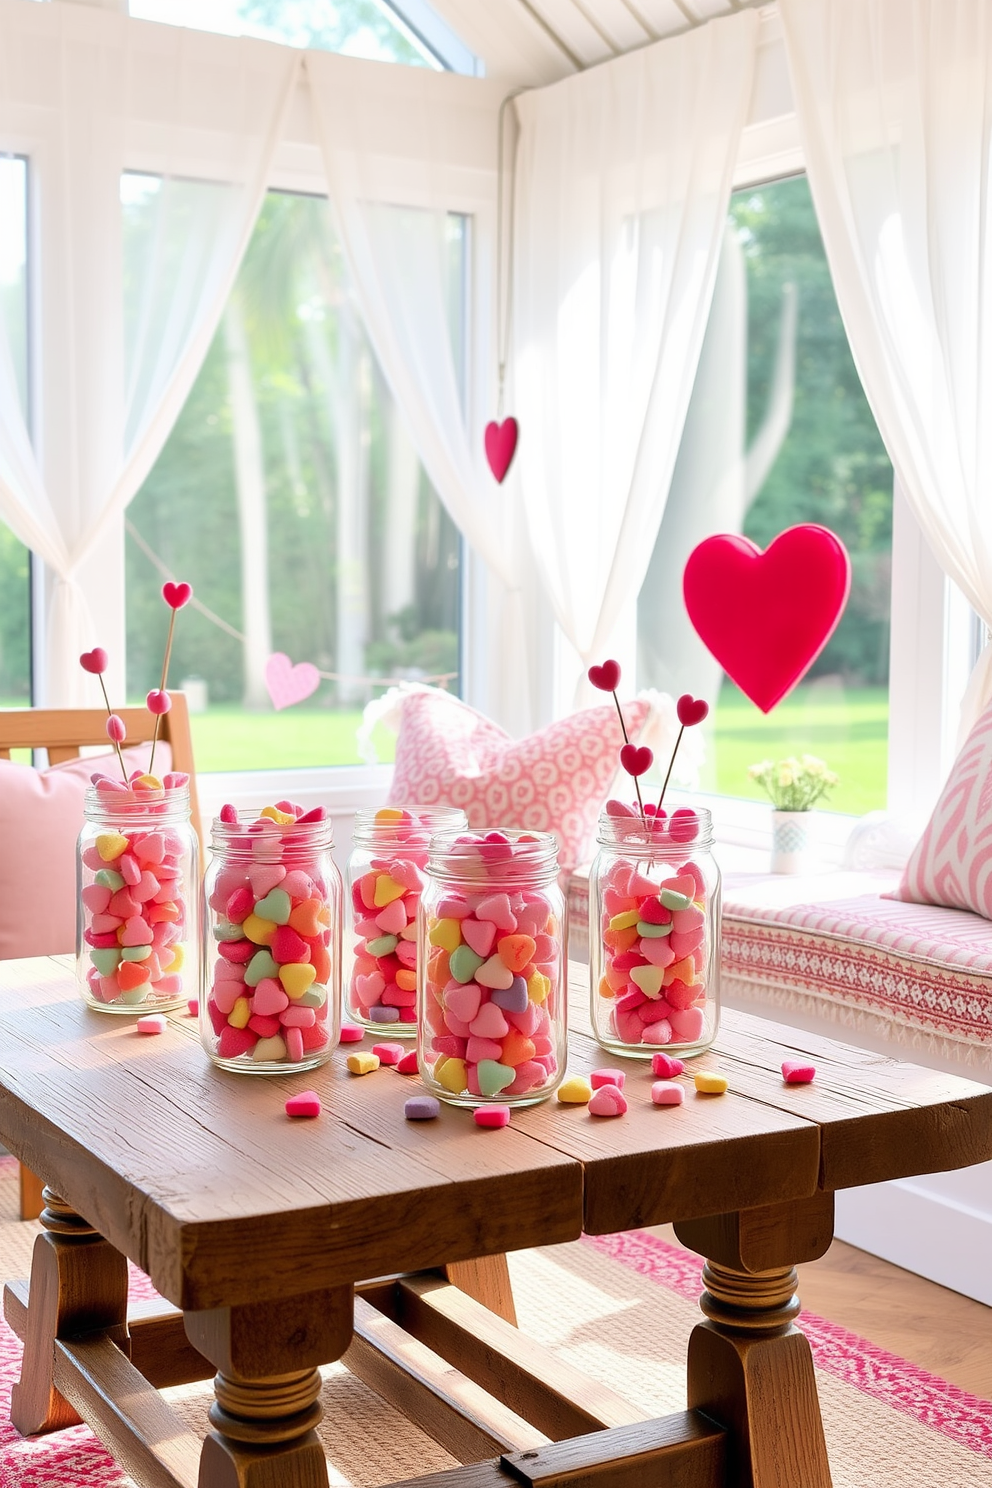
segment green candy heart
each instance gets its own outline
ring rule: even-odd
[[[450,974],[453,979],[463,984],[467,983],[472,980],[479,967],[483,965],[484,958],[475,952],[466,944],[461,944],[450,954],[449,963]]]
[[[279,925],[286,925],[289,921],[290,914],[292,909],[292,902],[288,893],[284,889],[274,888],[264,898],[256,902],[254,906],[254,914],[261,918],[266,919]]]
[[[139,945],[141,946],[127,947],[123,948],[122,953],[122,959],[126,961],[139,962],[148,958],[151,954],[152,949],[151,945]]]
[[[313,983],[304,994],[294,1000],[294,1006],[299,1007],[310,1007],[317,1008],[323,1006],[327,1000],[328,992],[327,987],[318,983]]]
[[[271,955],[267,948],[262,948],[252,957],[245,970],[244,979],[247,985],[254,987],[265,978],[277,978],[279,971],[279,966]]]
[[[111,869],[103,869],[96,872],[94,880],[95,884],[108,888],[115,892],[124,886],[125,880],[119,872]]]
[[[512,1067],[503,1065],[493,1060],[483,1059],[477,1064],[476,1071],[480,1092],[484,1097],[492,1097],[498,1094],[512,1083],[516,1077],[516,1070]]]
[[[219,941],[228,942],[246,938],[243,926],[225,922],[218,922],[214,927],[212,933],[214,938]]]
[[[373,957],[382,957],[390,955],[395,949],[399,938],[394,935],[383,935],[367,942],[366,949]]]
[[[655,924],[647,922],[638,922],[636,927],[637,933],[641,938],[658,938],[669,935],[672,930],[672,922],[662,925]]]
[[[662,904],[671,911],[681,910],[689,908],[692,902],[690,897],[668,888],[662,888],[659,896]]]
[[[146,982],[128,991],[122,991],[116,1001],[129,1005],[140,1005],[147,1000],[151,987],[150,982]]]
[[[115,948],[91,948],[90,953],[90,958],[96,968],[102,976],[110,976],[115,973],[120,962],[121,956],[120,950]]]

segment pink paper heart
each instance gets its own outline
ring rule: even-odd
[[[319,670],[312,663],[302,662],[294,665],[286,654],[276,652],[269,657],[265,669],[266,684],[274,707],[278,710],[291,706],[304,700],[315,692],[320,682]]]
[[[707,538],[691,552],[683,574],[683,596],[690,620],[705,645],[735,683],[765,714],[771,711],[800,680],[823,649],[841,618],[851,584],[851,564],[845,547],[832,531],[814,524],[801,524],[780,533],[764,552],[743,535],[717,535]]]
[[[162,588],[163,599],[171,609],[177,610],[187,604],[192,596],[192,586],[186,582],[173,583],[168,581]]]
[[[508,416],[501,424],[493,420],[487,424],[484,437],[486,457],[491,470],[497,482],[502,483],[507,473],[517,446],[519,429],[517,419]]]

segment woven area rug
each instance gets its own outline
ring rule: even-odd
[[[698,1317],[700,1261],[653,1235],[640,1232],[514,1254],[509,1261],[521,1326],[568,1360],[654,1414],[684,1409],[684,1362],[687,1337]],[[813,1349],[835,1488],[987,1488],[992,1478],[992,1405],[807,1312],[800,1321]],[[333,1488],[368,1488],[456,1465],[451,1457],[339,1365],[325,1370],[323,1439]],[[23,1440],[8,1422],[10,1387],[19,1375],[20,1347],[13,1335],[0,1324],[0,1488],[127,1488],[130,1482],[82,1425],[38,1440]],[[16,1219],[16,1164],[0,1157],[0,1268],[5,1276],[26,1275],[36,1226]],[[210,1386],[195,1385],[164,1392],[192,1425],[205,1433]],[[133,1272],[134,1294],[150,1296],[148,1278]]]

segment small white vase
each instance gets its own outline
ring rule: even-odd
[[[772,839],[771,872],[775,874],[798,874],[806,870],[812,812],[772,810]]]

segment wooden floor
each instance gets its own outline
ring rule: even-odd
[[[799,1295],[805,1308],[983,1398],[992,1400],[992,1309],[897,1267],[837,1240],[823,1259],[800,1267]],[[671,1243],[679,1244],[670,1226],[655,1231]]]

